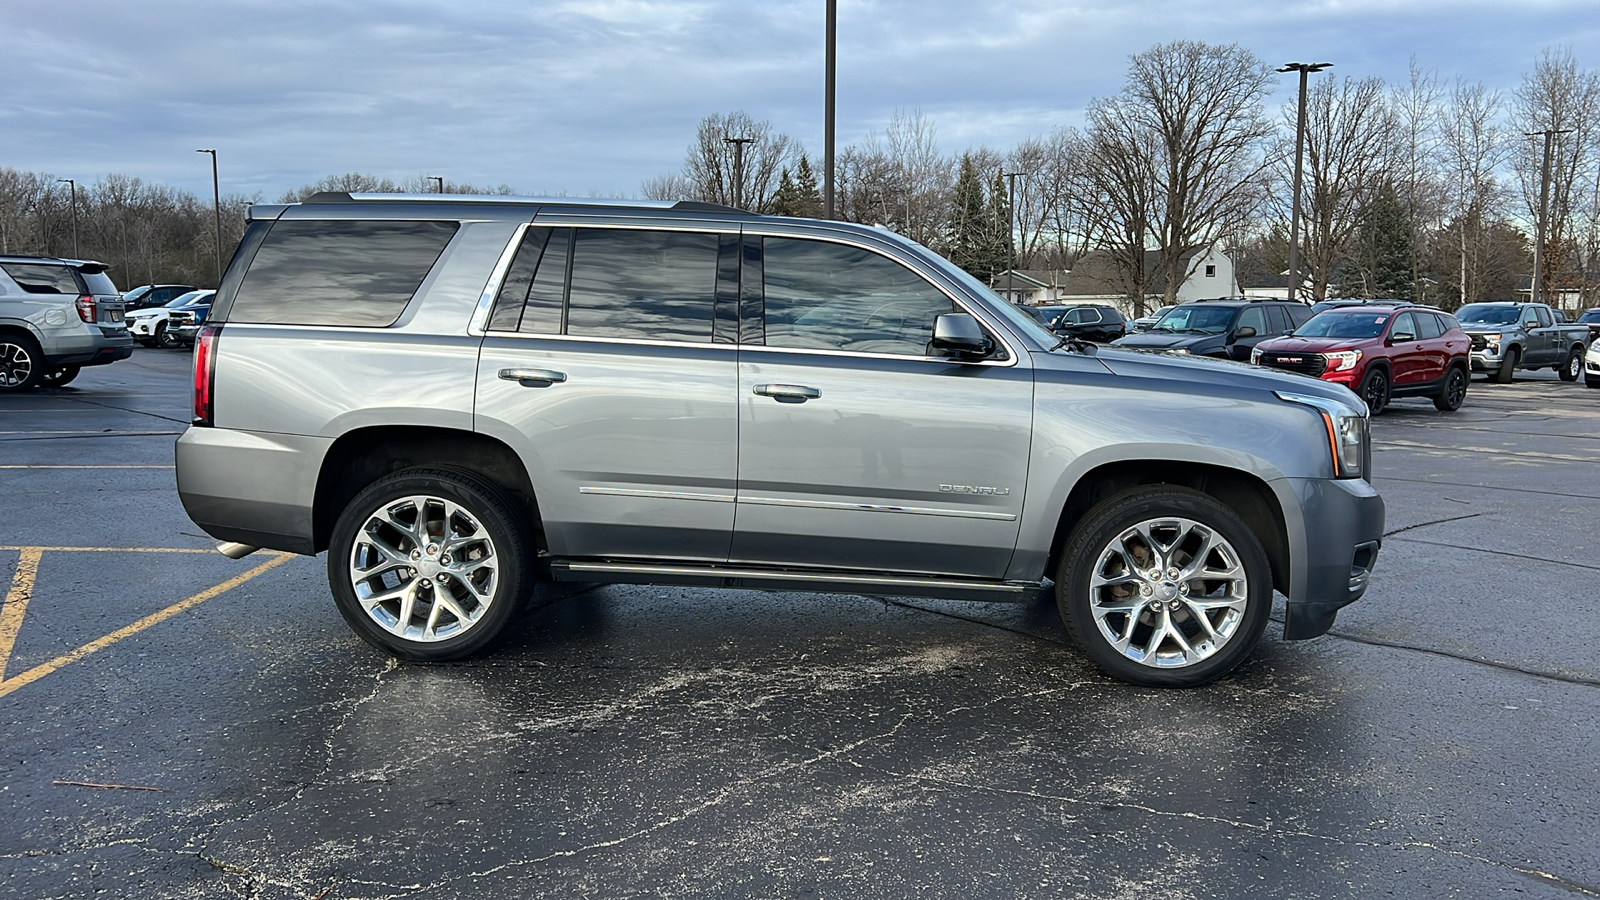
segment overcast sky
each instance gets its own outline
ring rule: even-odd
[[[508,183],[522,192],[637,196],[644,178],[679,169],[700,118],[741,109],[799,140],[816,159],[822,146],[824,0],[589,0],[582,2],[211,0],[3,0],[0,14],[0,165],[92,182],[113,171],[209,194],[210,162],[194,148],[218,149],[223,193],[276,197],[324,176],[353,170],[398,179],[430,174],[486,186]],[[1411,56],[1446,80],[1462,76],[1511,92],[1545,48],[1569,48],[1586,69],[1600,66],[1600,5],[1592,0],[1267,0],[1104,2],[1053,0],[839,0],[838,146],[883,129],[896,109],[921,111],[933,119],[941,148],[1004,147],[1064,125],[1081,125],[1086,102],[1119,90],[1131,55],[1175,38],[1240,44],[1270,62],[1333,61],[1336,74],[1404,80]],[[1274,104],[1291,99],[1294,81],[1285,75]]]

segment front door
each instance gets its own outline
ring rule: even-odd
[[[745,563],[990,578],[1001,578],[1016,546],[1030,447],[1033,381],[1027,359],[1015,354],[979,363],[929,356],[934,317],[957,309],[950,296],[898,261],[861,247],[823,241],[767,237],[749,239],[743,283],[747,321],[739,368],[739,482],[732,560]]]
[[[531,477],[551,554],[562,557],[611,557],[725,561],[733,524],[737,442],[737,360],[733,329],[717,334],[718,282],[724,285],[730,308],[736,302],[737,234],[642,229],[530,227],[506,275],[485,329],[477,376],[476,428],[515,447]],[[719,255],[725,257],[727,278],[719,277]]]

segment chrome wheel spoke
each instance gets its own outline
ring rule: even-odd
[[[480,519],[471,510],[454,501],[437,496],[415,495],[393,499],[372,510],[351,549],[349,576],[358,601],[375,624],[403,640],[428,643],[455,638],[474,626],[498,598],[500,561],[493,540]]]

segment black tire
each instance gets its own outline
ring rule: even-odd
[[[383,477],[359,492],[343,509],[332,531],[327,563],[329,584],[341,614],[361,639],[398,658],[417,661],[443,661],[469,656],[496,640],[525,604],[534,582],[533,546],[517,504],[500,488],[468,472],[414,467]],[[466,519],[452,519],[452,527],[472,526],[455,550],[484,555],[467,560],[456,559],[454,568],[438,573],[450,559],[451,544],[443,540],[444,522],[432,518],[436,510],[442,517],[444,500],[458,505]],[[369,573],[357,579],[357,560],[377,562],[382,557],[372,536],[380,538],[405,559],[419,560],[416,567],[402,568],[391,554],[386,564],[362,566]],[[414,524],[427,512],[428,522],[422,529],[429,542],[424,546],[392,524],[409,516]],[[359,589],[396,595],[374,605],[372,614],[357,593]],[[363,529],[386,508],[400,513],[369,533]],[[421,630],[416,637],[396,634],[403,614],[408,631],[414,622]],[[379,617],[394,620],[380,626]],[[488,572],[491,559],[498,571]],[[436,605],[442,610],[429,618]],[[435,637],[425,637],[432,626]],[[437,520],[440,536],[432,527]]]
[[[74,380],[80,372],[80,366],[66,366],[53,369],[45,373],[41,381],[41,387],[62,387]]]
[[[41,382],[46,371],[46,365],[39,345],[29,334],[13,331],[0,332],[0,392],[15,392],[31,390]]]
[[[1520,356],[1520,351],[1516,348],[1511,348],[1504,357],[1500,366],[1492,376],[1496,384],[1511,384]]]
[[[1390,384],[1387,370],[1380,366],[1372,366],[1361,382],[1358,393],[1367,404],[1371,415],[1378,416],[1387,408],[1390,396]]]
[[[179,345],[175,337],[170,334],[165,323],[159,323],[155,326],[154,339],[155,344],[161,348],[166,349],[176,349]]]
[[[1559,370],[1559,379],[1567,382],[1576,382],[1583,373],[1583,347],[1574,347],[1570,352],[1569,356]]]
[[[1433,401],[1437,410],[1445,412],[1453,412],[1459,410],[1465,399],[1470,379],[1466,370],[1458,366],[1452,366],[1447,373],[1444,386],[1439,394],[1434,397]]]
[[[1101,502],[1080,519],[1068,539],[1056,575],[1057,606],[1065,625],[1079,647],[1106,673],[1132,684],[1161,687],[1192,687],[1216,680],[1240,664],[1255,649],[1270,614],[1273,592],[1270,563],[1259,540],[1238,515],[1211,496],[1183,487],[1156,485],[1132,489]],[[1243,572],[1244,583],[1182,578],[1154,569],[1161,582],[1092,587],[1091,582],[1100,572],[1114,578],[1120,571],[1135,574],[1127,563],[1141,539],[1134,537],[1132,546],[1122,540],[1136,525],[1170,519],[1170,530],[1164,524],[1151,527],[1151,534],[1173,533],[1168,564],[1188,568],[1199,548],[1195,527],[1221,538],[1224,545],[1210,545],[1202,560],[1233,558]],[[1193,584],[1214,598],[1217,590],[1233,591],[1244,607],[1200,612],[1219,634],[1226,631],[1220,644],[1207,647],[1194,607],[1189,605]],[[1160,615],[1161,628],[1176,628],[1186,642],[1199,637],[1192,649],[1153,624]],[[1109,629],[1125,629],[1128,651],[1119,649]],[[1167,664],[1151,664],[1135,658],[1133,652],[1159,660],[1167,647]],[[1135,604],[1131,611],[1115,611],[1117,605]],[[1179,519],[1193,523],[1185,533]],[[1176,651],[1183,657],[1175,663],[1169,657]],[[1194,651],[1202,651],[1192,662],[1186,658]],[[1183,593],[1166,599],[1176,589]]]

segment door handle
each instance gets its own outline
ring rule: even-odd
[[[757,395],[771,397],[782,402],[803,402],[809,399],[821,398],[821,391],[815,388],[797,385],[779,384],[760,384],[753,387],[753,393]]]
[[[557,383],[564,383],[567,379],[566,373],[546,369],[524,368],[508,368],[498,370],[498,377],[503,380],[514,381],[524,387],[547,387]]]

